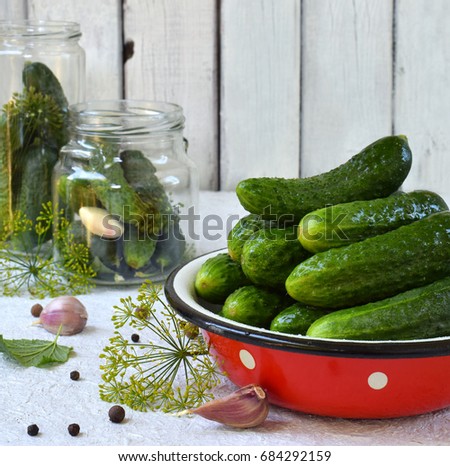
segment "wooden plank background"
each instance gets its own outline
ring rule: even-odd
[[[430,188],[450,198],[448,176],[450,163],[450,1],[444,0],[162,0],[0,0],[0,17],[7,19],[25,18],[74,20],[80,23],[83,35],[81,42],[87,55],[87,100],[126,98],[174,101],[183,106],[187,120],[185,134],[190,143],[190,155],[199,168],[202,190],[233,190],[240,179],[253,176],[309,176],[333,168],[377,138],[389,134],[407,134],[413,153],[413,168],[405,184],[406,189]]]

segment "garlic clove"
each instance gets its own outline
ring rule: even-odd
[[[123,223],[114,218],[107,210],[101,208],[84,206],[80,208],[78,213],[82,223],[89,232],[98,236],[109,239],[116,239],[122,236],[124,231],[124,227]]]
[[[254,384],[250,384],[239,389],[229,395],[222,398],[210,401],[199,407],[194,409],[188,410],[189,413],[199,415],[207,419],[218,422],[231,427],[244,428],[256,427],[264,422],[269,412],[269,403],[266,393],[262,387]]]
[[[88,314],[85,307],[77,298],[70,296],[61,296],[50,301],[44,308],[35,324],[39,324],[51,333],[66,336],[73,335],[81,332],[85,328],[88,318]]]

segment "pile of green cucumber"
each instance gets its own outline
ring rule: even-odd
[[[407,340],[450,336],[450,212],[446,203],[437,193],[425,190],[405,192],[400,189],[411,169],[412,155],[406,136],[397,135],[382,138],[369,145],[343,164],[328,172],[308,178],[252,178],[241,181],[236,190],[239,201],[249,213],[238,221],[228,235],[228,251],[209,258],[202,265],[195,278],[195,290],[201,300],[219,305],[219,314],[234,321],[278,332],[320,338],[356,340]]]

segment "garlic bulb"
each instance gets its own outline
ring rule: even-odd
[[[88,316],[85,306],[76,298],[71,296],[61,296],[50,301],[44,308],[40,314],[39,319],[35,324],[41,324],[48,332],[55,334],[59,333],[59,334],[64,336],[73,335],[81,332],[85,327],[87,322]]]
[[[250,384],[241,388],[227,396],[222,398],[210,401],[199,407],[194,409],[188,410],[188,413],[197,414],[207,419],[215,421],[231,427],[245,428],[256,427],[264,422],[269,412],[269,404],[266,393],[262,387],[254,384]]]

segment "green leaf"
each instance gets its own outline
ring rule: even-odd
[[[5,339],[0,334],[0,352],[3,352],[24,366],[28,367],[32,366],[39,367],[43,367],[57,363],[63,363],[67,361],[73,348],[66,346],[57,344],[58,335],[53,341],[33,339],[34,340],[22,339]]]

